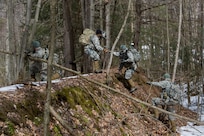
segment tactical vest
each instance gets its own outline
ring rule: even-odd
[[[121,59],[119,60],[127,60],[128,59],[128,55],[127,54],[128,50],[124,51],[126,52],[120,52],[119,58]]]

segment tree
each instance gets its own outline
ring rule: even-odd
[[[110,5],[111,7],[111,2],[107,2],[109,3],[106,3],[105,8],[105,13],[106,21],[105,25],[106,31],[106,45],[105,43],[106,47],[104,48],[110,49],[111,35],[111,27],[110,23],[111,21],[110,16],[111,12],[111,8]],[[107,65],[109,61],[108,57],[109,58],[110,58],[110,54],[108,53],[104,54],[105,57],[104,58],[103,68],[106,68]]]
[[[48,129],[49,129],[50,113],[51,96],[51,76],[53,71],[51,70],[53,69],[52,66],[54,50],[55,43],[56,37],[56,31],[55,27],[56,29],[56,23],[55,25],[56,19],[56,11],[55,7],[56,3],[56,0],[51,0],[50,3],[50,8],[51,14],[50,18],[51,22],[51,42],[50,46],[49,50],[50,49],[47,67],[47,74],[48,74],[46,90],[46,97],[44,113],[44,136],[46,136],[50,135]]]
[[[83,29],[88,28],[92,28],[94,24],[89,21],[93,21],[94,20],[90,18],[93,18],[93,13],[94,11],[90,9],[94,9],[89,7],[91,7],[91,3],[93,6],[93,1],[89,0],[81,0],[81,9]],[[92,70],[93,69],[89,66],[92,66],[91,60],[88,56],[88,55],[84,53],[84,51],[83,46],[81,51],[83,56],[84,56],[82,62],[82,69],[81,71],[85,73],[90,73]]]
[[[26,77],[26,67],[28,64],[27,65],[28,61],[28,58],[24,58],[27,56],[25,56],[26,54],[24,53],[26,49],[30,48],[26,46],[28,41],[28,35],[29,27],[31,16],[31,7],[32,5],[31,0],[27,0],[26,8],[26,12],[25,25],[23,29],[24,30],[21,38],[21,46],[20,51],[19,66],[19,78],[25,79]]]
[[[70,8],[71,4],[70,0],[63,0],[64,17],[64,26],[65,30],[64,37],[64,62],[65,67],[75,70],[76,70],[76,63],[74,63],[75,57],[75,53],[74,49],[75,49],[73,38],[74,40],[73,34],[72,19],[71,15],[70,11],[71,12]],[[65,71],[65,76],[69,76],[73,74],[66,72]]]
[[[135,47],[138,48],[139,47],[138,44],[139,46],[139,41],[141,29],[142,17],[142,9],[141,11],[142,1],[140,0],[136,0],[135,3],[135,10],[136,8],[135,13],[136,17],[135,26],[135,34],[134,39]]]
[[[179,20],[178,35],[178,41],[177,45],[176,54],[174,66],[172,80],[173,83],[175,80],[176,70],[177,68],[178,58],[180,46],[181,36],[181,32],[182,18],[182,0],[179,0],[180,9],[179,12],[180,10],[179,14],[180,12],[179,16]]]
[[[7,1],[8,11],[8,19],[7,17],[8,23],[8,37],[6,49],[7,51],[16,53],[17,52],[15,44],[15,39],[14,41],[15,37],[14,24],[14,1],[10,0]],[[6,58],[6,71],[7,83],[10,84],[12,83],[12,79],[15,80],[17,79],[17,72],[16,74],[17,68],[17,60],[15,55],[8,55],[7,53]]]

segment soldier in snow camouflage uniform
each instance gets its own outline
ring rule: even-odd
[[[90,37],[90,42],[91,40],[90,44],[86,45],[84,48],[84,52],[90,56],[92,58],[93,62],[93,71],[96,73],[100,73],[103,71],[100,69],[100,65],[99,63],[100,57],[99,53],[102,51],[106,52],[109,50],[107,50],[100,45],[100,40],[101,38],[105,38],[105,33],[101,33],[103,32],[101,30],[97,30],[96,33],[97,34],[95,34]]]
[[[31,65],[30,70],[31,74],[31,78],[34,78],[32,79],[37,80],[36,77],[37,74],[40,74],[40,80],[43,81],[47,80],[47,63],[46,63],[39,61],[34,61]],[[33,49],[32,53],[29,54],[29,56],[42,59],[46,59],[48,58],[49,50],[46,48],[42,48],[40,47],[40,43],[37,41],[32,41],[32,45]]]
[[[120,47],[120,51],[118,52],[113,52],[113,55],[118,56],[120,60],[119,70],[120,74],[124,66],[126,69],[124,75],[126,80],[127,80],[130,86],[130,90],[129,91],[130,93],[134,92],[137,88],[136,88],[132,79],[132,77],[137,68],[136,62],[134,61],[134,57],[132,53],[132,52],[129,51],[126,45],[121,45]]]
[[[163,76],[165,80],[158,82],[148,82],[148,84],[161,87],[162,89],[161,97],[159,98],[157,97],[152,99],[152,104],[156,106],[160,105],[165,106],[167,106],[167,111],[174,113],[176,112],[175,107],[179,102],[179,91],[178,87],[171,82],[170,75],[167,73]],[[172,131],[174,132],[176,131],[175,118],[174,116],[170,115],[169,116],[169,124]],[[155,109],[155,117],[158,118],[159,118],[159,115],[158,110]]]

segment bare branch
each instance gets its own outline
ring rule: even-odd
[[[69,132],[70,134],[74,135],[72,134],[73,130],[70,126],[69,128],[69,126],[60,116],[54,109],[51,105],[50,107],[50,111],[55,118],[61,123],[61,125],[65,127]]]
[[[8,54],[11,55],[15,55],[17,56],[20,55],[12,52],[10,52],[0,50],[0,53]]]

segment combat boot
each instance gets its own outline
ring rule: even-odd
[[[157,119],[159,119],[159,111],[156,109],[154,109],[154,117]]]
[[[170,120],[169,123],[170,123],[170,127],[171,131],[175,133],[176,131],[176,125],[175,120]]]
[[[137,88],[136,88],[132,79],[129,79],[128,82],[130,86],[130,88],[129,92],[131,93],[137,90]]]
[[[99,61],[93,61],[94,65],[93,63],[93,72],[96,73],[102,73],[102,69],[101,71]]]

